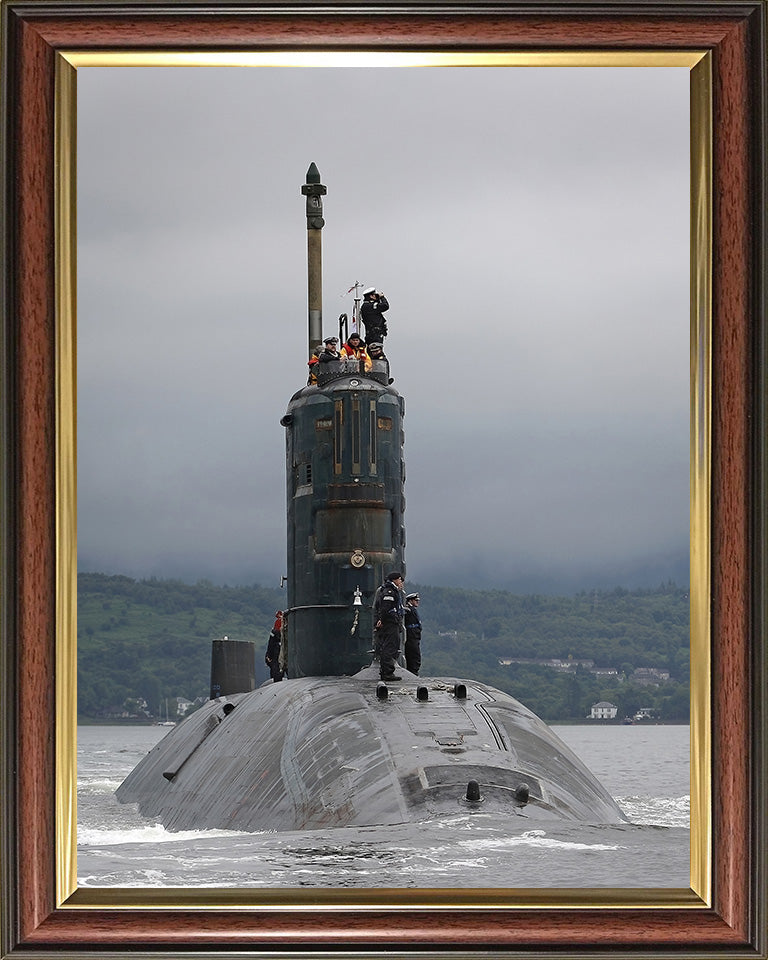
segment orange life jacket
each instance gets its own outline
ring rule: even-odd
[[[350,343],[346,342],[341,349],[341,355],[342,359],[348,359],[365,360],[365,370],[367,371],[371,369],[371,362],[366,351],[366,347],[362,345],[357,348],[352,347]]]

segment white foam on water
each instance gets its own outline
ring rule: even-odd
[[[82,780],[78,779],[77,784],[77,790],[80,795],[97,795],[107,793],[111,794],[120,786],[123,781],[122,779],[114,779],[106,778],[100,780],[94,779]]]
[[[459,841],[459,846],[476,850],[496,850],[518,846],[525,846],[565,850],[590,850],[601,851],[622,849],[619,845],[565,841],[546,836],[545,830],[531,830],[517,836],[500,837],[481,839],[471,839]]]
[[[140,870],[133,877],[120,874],[114,874],[110,876],[84,876],[78,877],[78,886],[85,887],[98,887],[116,885],[129,888],[138,887],[167,887],[171,885],[168,881],[168,875],[163,871],[155,869]]]
[[[617,797],[617,802],[625,814],[633,824],[647,826],[680,827],[690,830],[690,798],[686,796],[665,798],[646,796]]]
[[[149,824],[140,828],[117,830],[90,828],[78,828],[78,846],[112,846],[120,844],[147,844],[168,843],[191,840],[196,841],[213,838],[229,838],[251,835],[234,831],[221,830],[187,831],[172,832],[158,824]]]

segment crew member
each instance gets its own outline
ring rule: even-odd
[[[381,680],[388,681],[401,680],[400,676],[395,674],[395,665],[399,652],[404,611],[401,591],[404,577],[400,571],[393,571],[387,574],[378,599],[378,605],[374,604],[374,612],[376,617],[375,626],[377,632]]]
[[[365,365],[364,368],[366,371],[370,369],[372,365],[369,357],[366,352],[366,345],[358,333],[354,332],[349,335],[347,342],[342,347],[340,353],[341,359],[356,360],[358,361],[363,360]]]
[[[365,369],[373,368],[373,361],[383,361],[386,365],[386,373],[388,377],[390,369],[388,359],[384,353],[382,344],[378,342],[372,342],[368,344],[367,351],[368,361],[370,366]]]
[[[373,286],[363,291],[363,301],[361,305],[361,318],[365,328],[365,338],[368,343],[375,341],[382,342],[387,335],[387,325],[383,313],[389,309],[389,304],[383,293],[377,291]]]
[[[308,362],[309,371],[307,385],[317,385],[317,375],[316,366],[319,361],[319,355],[322,349],[320,343],[313,349],[313,353]]]
[[[406,638],[404,647],[406,667],[411,673],[418,675],[421,664],[421,649],[420,649],[422,626],[419,615],[420,597],[418,593],[411,593],[406,596],[404,618]]]
[[[282,611],[278,610],[275,615],[276,619],[272,630],[269,635],[268,643],[265,658],[265,663],[269,668],[271,677],[274,682],[283,680],[284,669],[280,664],[281,637],[282,629]]]
[[[333,361],[337,361],[341,359],[340,355],[337,348],[338,342],[338,338],[334,337],[327,337],[324,341],[324,349],[319,355],[318,359],[320,363],[325,363]]]

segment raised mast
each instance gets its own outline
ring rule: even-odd
[[[308,251],[308,357],[312,356],[313,350],[322,340],[322,255],[321,232],[324,225],[322,197],[327,193],[326,188],[320,181],[320,175],[317,167],[313,161],[309,166],[306,176],[306,182],[301,189],[302,194],[306,196],[306,207]]]

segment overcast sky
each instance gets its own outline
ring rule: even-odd
[[[684,584],[688,578],[689,269],[688,69],[684,68],[80,68],[78,72],[78,541],[80,570],[276,586],[286,571],[284,430],[278,423],[292,394],[307,382],[306,221],[300,187],[313,160],[327,188],[323,242],[324,332],[336,332],[338,314],[353,307],[346,291],[356,280],[384,291],[390,302],[387,347],[396,387],[405,398],[407,570],[409,582],[569,593],[580,588],[655,585],[670,576]]]

